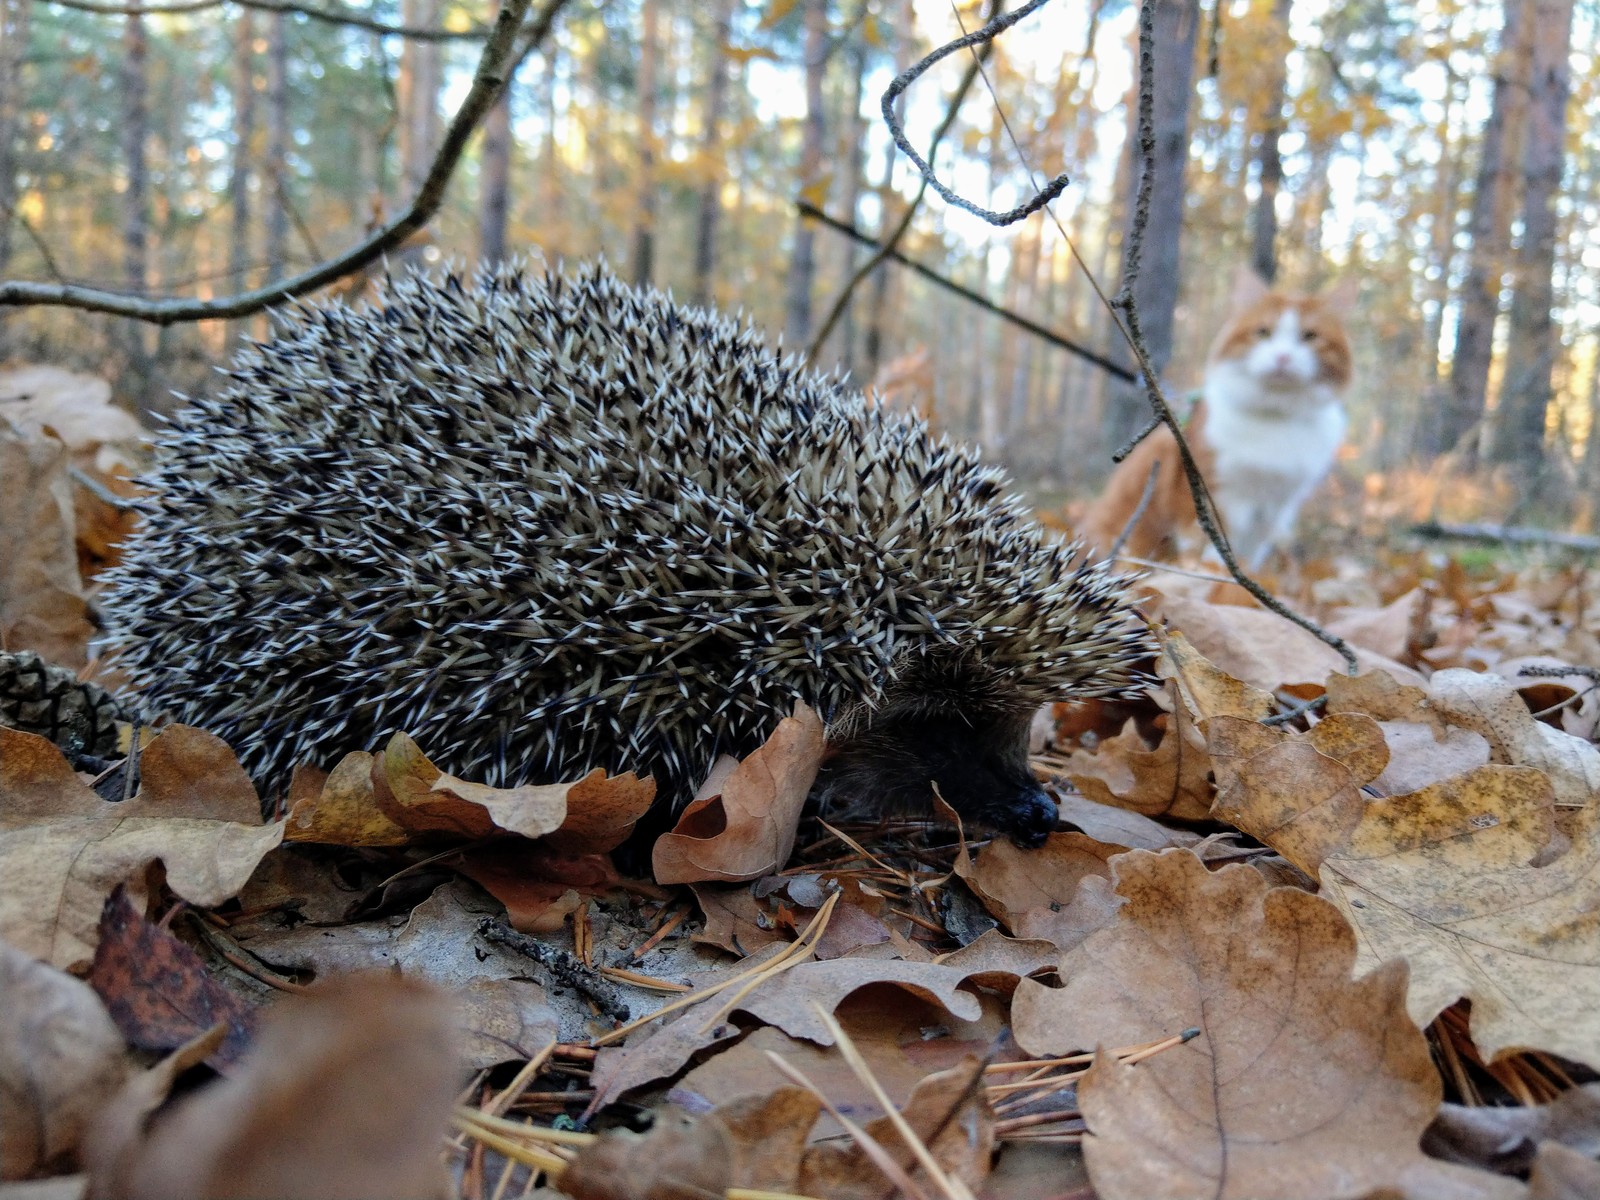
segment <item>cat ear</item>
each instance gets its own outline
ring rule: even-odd
[[[1349,315],[1355,306],[1359,291],[1359,282],[1356,276],[1346,275],[1322,292],[1318,298],[1320,305],[1335,315],[1342,318]]]
[[[1251,307],[1269,294],[1271,290],[1270,285],[1250,267],[1241,265],[1235,269],[1231,300],[1233,309],[1238,311]]]

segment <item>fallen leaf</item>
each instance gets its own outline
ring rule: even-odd
[[[956,870],[991,913],[1021,939],[1045,939],[1064,949],[1074,945],[1106,919],[1105,892],[1092,890],[1082,896],[1085,884],[1094,877],[1109,879],[1111,859],[1126,849],[1074,833],[1055,833],[1037,850],[1020,850],[1007,841],[992,841],[969,866],[958,861]]]
[[[1507,1198],[1518,1195],[1515,1184],[1425,1159],[1417,1142],[1439,1102],[1441,1086],[1422,1034],[1404,1012],[1405,968],[1394,963],[1355,979],[1356,940],[1334,906],[1298,889],[1268,889],[1254,870],[1234,864],[1212,874],[1192,852],[1171,849],[1158,855],[1136,850],[1115,860],[1116,891],[1126,900],[1114,923],[1092,935],[1060,964],[1061,988],[1023,980],[1012,1005],[1017,1041],[1032,1055],[1055,1055],[1071,1049],[1132,1045],[1198,1028],[1199,1036],[1132,1067],[1100,1053],[1077,1093],[1090,1132],[1084,1148],[1096,1194],[1104,1200],[1198,1197],[1320,1200],[1445,1181],[1464,1190],[1438,1194]]]
[[[256,1011],[212,978],[198,955],[169,932],[144,918],[120,884],[109,896],[103,910],[96,950],[88,979],[125,1038],[138,1049],[167,1053],[221,1023],[228,1031],[211,1064],[220,1068],[236,1062],[248,1046],[255,1026]]]
[[[797,704],[794,716],[783,719],[765,745],[744,759],[726,778],[717,794],[699,797],[683,813],[673,831],[656,840],[652,856],[654,877],[659,884],[752,880],[784,866],[793,850],[800,812],[820,766],[824,730],[819,716],[803,704]]]
[[[79,1163],[79,1151],[87,1128],[133,1070],[124,1041],[97,995],[87,984],[0,942],[0,994],[6,998],[0,1009],[0,1179],[13,1180],[72,1169]]]
[[[86,665],[88,641],[92,633],[78,570],[73,499],[66,446],[56,437],[41,433],[27,433],[0,413],[0,644],[9,650],[32,650],[48,661],[76,669]]]
[[[1600,788],[1600,749],[1581,739],[1536,720],[1511,684],[1497,675],[1454,669],[1436,672],[1429,682],[1431,706],[1450,722],[1481,734],[1489,742],[1493,761],[1537,768],[1549,776],[1558,805],[1579,807],[1595,805]]]
[[[463,850],[457,868],[506,906],[508,922],[516,929],[529,934],[546,933],[558,928],[583,897],[602,897],[616,888],[620,879],[609,858],[597,853],[571,857],[557,852],[548,838],[533,842],[511,839],[497,839]]]
[[[977,1059],[972,1059],[921,1080],[899,1114],[944,1171],[971,1189],[979,1188],[989,1173],[994,1145],[993,1115],[981,1086],[982,1063]],[[879,1200],[885,1193],[886,1180],[869,1155],[857,1143],[814,1146],[805,1153],[798,1186],[800,1193],[837,1200]],[[915,1153],[887,1115],[865,1125],[865,1130],[903,1170],[916,1179],[920,1174]]]
[[[1158,850],[1175,846],[1191,846],[1200,840],[1199,835],[1183,830],[1172,829],[1125,807],[1100,802],[1078,794],[1066,793],[1057,796],[1060,819],[1097,841],[1119,844],[1131,849]],[[1208,781],[1205,796],[1205,804],[1208,812],[1210,801],[1210,786]],[[1205,760],[1209,769],[1209,755]]]
[[[1069,758],[1063,773],[1091,800],[1144,815],[1191,821],[1207,819],[1213,799],[1210,755],[1186,708],[1178,704],[1156,748],[1148,748],[1131,719],[1118,736],[1103,740],[1094,753],[1076,749]]]
[[[145,868],[159,860],[165,867],[167,884],[177,895],[200,907],[214,907],[236,895],[263,856],[281,841],[283,823],[264,825],[220,818],[170,814],[164,807],[172,798],[141,793],[126,803],[107,803],[82,782],[51,743],[35,736],[0,727],[0,877],[8,881],[0,899],[0,935],[22,950],[64,968],[92,956],[102,905],[116,884],[125,883],[135,905],[144,904]],[[173,730],[172,726],[151,743],[151,748]]]
[[[1238,677],[1223,670],[1193,646],[1181,631],[1167,631],[1158,635],[1161,647],[1156,666],[1157,675],[1172,682],[1183,707],[1197,720],[1224,715],[1259,720],[1272,715],[1276,707],[1270,691],[1244,683]]]
[[[376,789],[376,801],[392,821],[413,833],[448,833],[472,840],[504,831],[534,839],[557,830],[565,820],[567,792],[576,784],[539,785],[499,788],[456,778],[439,770],[406,733],[395,733],[379,758],[387,790]]]
[[[1514,1048],[1536,1048],[1600,1066],[1600,1005],[1574,1003],[1574,997],[1600,995],[1600,806],[1577,812],[1570,849],[1544,866],[1528,866],[1552,838],[1554,814],[1548,778],[1533,768],[1491,765],[1409,795],[1371,802],[1346,847],[1324,859],[1321,875],[1323,894],[1338,905],[1359,933],[1362,970],[1387,959],[1404,958],[1411,967],[1408,1007],[1414,1021],[1424,1025],[1462,996],[1472,999],[1471,1032],[1479,1051],[1489,1060]]]
[[[1372,785],[1385,795],[1415,791],[1490,763],[1490,751],[1488,741],[1475,732],[1457,727],[1447,727],[1441,739],[1428,724],[1403,721],[1380,721],[1379,725],[1389,749],[1389,763]]]
[[[1388,762],[1388,749],[1377,722],[1360,714],[1336,714],[1316,723],[1305,735],[1230,716],[1211,717],[1203,726],[1216,770],[1218,791],[1213,815],[1268,845],[1301,870],[1313,875],[1326,854],[1342,845],[1361,819],[1367,802],[1360,789],[1378,775]]]
[[[291,807],[286,821],[285,841],[361,847],[397,846],[406,844],[412,835],[377,805],[373,773],[382,769],[377,756],[362,750],[346,754],[330,772],[317,792],[300,798]]]
[[[793,1192],[799,1172],[801,1150],[822,1105],[808,1092],[798,1087],[780,1087],[766,1096],[738,1098],[699,1117],[668,1111],[643,1135],[624,1130],[609,1131],[581,1149],[559,1177],[560,1193],[575,1200],[618,1200],[629,1197],[666,1199],[721,1196],[731,1188],[783,1193]]]
[[[158,1116],[148,1131],[121,1146],[107,1146],[94,1177],[92,1195],[140,1200],[181,1200],[214,1196],[313,1197],[383,1196],[388,1200],[438,1200],[449,1188],[439,1152],[460,1080],[449,1000],[429,987],[383,975],[340,980],[276,1004],[264,1022],[257,1047],[230,1076],[203,1087]]]

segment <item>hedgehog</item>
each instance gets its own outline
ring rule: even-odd
[[[274,338],[242,349],[214,395],[185,402],[158,438],[147,514],[102,598],[117,665],[140,686],[145,707],[221,735],[263,787],[282,789],[292,768],[410,732],[448,772],[498,785],[563,781],[597,768],[653,775],[659,810],[681,808],[719,754],[746,755],[802,700],[823,717],[831,747],[815,793],[927,809],[934,787],[967,821],[1030,846],[1042,842],[1057,816],[1026,761],[1030,715],[1051,698],[1126,695],[1142,687],[1148,635],[1122,594],[1126,582],[1034,522],[999,470],[931,432],[919,417],[882,410],[845,382],[770,348],[751,323],[619,281],[601,262],[566,275],[513,263],[467,275],[451,270],[387,280],[368,305],[302,304],[279,316]]]

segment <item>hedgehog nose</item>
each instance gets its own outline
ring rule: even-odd
[[[1059,812],[1057,802],[1041,789],[1036,788],[1030,793],[1026,792],[1019,796],[1013,810],[1014,818],[1009,833],[1012,843],[1023,849],[1036,849],[1043,845],[1053,831],[1058,820]]]

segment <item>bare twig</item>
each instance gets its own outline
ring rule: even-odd
[[[184,14],[202,11],[228,4],[265,11],[304,16],[317,21],[354,27],[385,35],[392,35],[420,41],[481,40],[490,35],[491,28],[477,25],[461,30],[408,26],[379,21],[342,6],[321,7],[288,0],[164,0],[160,3],[140,4],[116,4],[84,0],[35,0],[73,10],[108,16],[132,16]]]
[[[937,186],[928,170],[924,169],[922,183],[885,240],[880,244],[871,242],[877,249],[852,275],[841,290],[808,349],[807,358],[815,359],[842,315],[857,287],[890,256],[911,264],[899,256],[897,248],[930,185]],[[960,108],[976,77],[982,61],[992,50],[992,42],[986,42],[976,53],[952,95],[945,114],[930,140],[928,156],[931,161],[955,121]],[[904,135],[897,127],[897,141],[903,143]],[[920,164],[922,160],[912,152],[912,158]],[[994,3],[993,11],[998,12],[1001,5]],[[808,203],[801,199],[802,213]],[[890,103],[886,92],[885,104]]]
[[[56,305],[128,317],[161,325],[210,319],[234,319],[257,313],[273,305],[303,296],[357,271],[401,244],[429,221],[441,205],[453,172],[476,128],[524,57],[542,42],[567,0],[547,0],[519,40],[519,32],[532,0],[505,0],[482,54],[470,88],[452,120],[426,177],[406,210],[343,255],[284,280],[229,297],[207,300],[180,298],[147,300],[108,290],[80,286],[19,281],[0,283],[0,306]]]
[[[794,204],[800,214],[879,252],[857,272],[845,286],[822,328],[821,338],[814,342],[809,354],[814,356],[858,283],[886,259],[891,259],[938,286],[1025,330],[1033,335],[1090,363],[1125,382],[1132,382],[1137,378],[1134,373],[1116,361],[1068,337],[1008,308],[908,257],[888,243],[878,241],[851,224],[833,217],[807,200],[797,199]],[[907,224],[903,223],[894,231],[896,235],[904,231]],[[915,212],[915,201],[907,213]]]
[[[1060,174],[1028,201],[1006,212],[996,212],[982,208],[946,187],[934,177],[931,166],[919,156],[907,137],[894,112],[894,103],[908,86],[940,60],[962,49],[979,44],[989,45],[996,36],[1044,5],[1049,0],[1029,0],[1020,9],[995,16],[980,28],[940,47],[895,78],[883,94],[880,110],[897,146],[916,166],[926,183],[948,202],[980,217],[991,224],[1001,226],[1012,224],[1045,207],[1063,191],[1070,181],[1066,174]]]
[[[1139,500],[1133,512],[1114,541],[1106,556],[1110,559],[1116,559],[1143,517],[1153,497],[1161,466],[1160,459],[1153,462]]]

